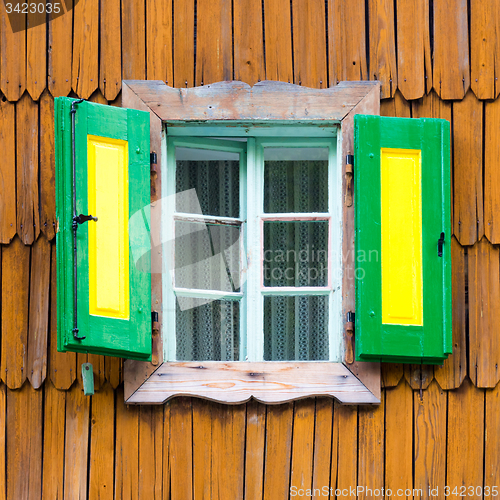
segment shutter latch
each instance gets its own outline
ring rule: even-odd
[[[345,205],[349,207],[352,206],[353,200],[353,177],[354,167],[353,169],[354,161],[354,155],[350,154],[350,150],[346,156],[345,179],[346,188],[345,195]]]
[[[72,226],[74,230],[76,230],[78,226],[78,224],[82,224],[91,220],[97,222],[98,218],[91,215],[85,215],[81,214],[72,218],[73,222]]]
[[[442,231],[440,237],[438,240],[438,257],[442,257],[443,253],[443,246],[445,239],[445,233],[443,232]]]
[[[345,360],[348,364],[352,364],[354,361],[354,334],[355,316],[354,312],[349,311],[347,314],[346,328],[346,343]]]

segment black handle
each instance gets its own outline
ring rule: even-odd
[[[439,239],[438,242],[438,257],[442,257],[443,253],[443,246],[445,238],[445,233],[443,232],[442,231]]]

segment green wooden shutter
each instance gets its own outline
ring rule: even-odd
[[[448,121],[435,119],[411,119],[358,115],[354,119],[355,161],[355,198],[356,306],[355,325],[356,359],[419,363],[441,364],[452,351],[451,292],[450,149],[450,130]],[[438,242],[443,232],[442,256],[438,256]]]
[[[149,113],[83,102],[76,105],[75,124],[76,180],[76,213],[98,217],[97,222],[89,221],[77,226],[77,308],[78,336],[86,338],[78,341],[74,335],[74,265],[72,220],[73,214],[73,189],[71,106],[75,99],[55,98],[56,169],[57,253],[57,290],[58,350],[96,353],[143,360],[151,359],[151,303],[150,240],[148,232],[150,194],[149,137]],[[139,210],[142,217],[133,217],[132,221],[143,221],[143,224],[129,224],[130,217]],[[138,266],[134,259],[138,254],[143,256]]]

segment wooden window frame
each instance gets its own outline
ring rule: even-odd
[[[380,402],[381,379],[379,362],[354,362],[354,336],[345,329],[347,313],[355,311],[354,207],[352,201],[352,184],[346,180],[353,176],[342,175],[342,261],[344,265],[342,280],[342,314],[344,321],[343,362],[241,362],[164,362],[162,334],[162,274],[152,274],[152,309],[159,313],[159,321],[152,331],[153,354],[151,362],[128,360],[124,364],[125,402],[136,404],[160,404],[172,397],[180,395],[199,397],[225,403],[241,403],[253,398],[266,403],[279,403],[314,396],[330,396],[345,404],[376,404]],[[194,123],[221,124],[228,120],[248,124],[251,129],[253,122],[293,123],[302,125],[328,123],[340,128],[342,167],[345,173],[347,155],[354,151],[353,138],[353,120],[355,114],[380,114],[380,82],[342,82],[334,87],[326,89],[312,89],[279,82],[260,82],[253,87],[241,82],[223,82],[190,89],[176,89],[169,87],[162,81],[123,81],[121,106],[150,112],[151,150],[157,153],[157,162],[151,169],[151,229],[159,233],[161,225],[161,163],[164,123],[186,125]],[[157,269],[162,265],[161,246],[152,250],[152,265]]]

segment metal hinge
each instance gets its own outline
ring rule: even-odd
[[[349,150],[346,156],[345,179],[346,184],[345,193],[345,205],[349,207],[353,205],[353,185],[354,181],[353,177],[354,169],[354,155],[350,154]]]
[[[150,153],[150,158],[151,170],[152,170],[156,171],[157,159],[157,153],[154,151]]]
[[[346,341],[345,360],[348,364],[352,364],[354,361],[354,339],[355,317],[355,313],[350,311],[347,314],[347,319],[345,328],[346,332]]]

